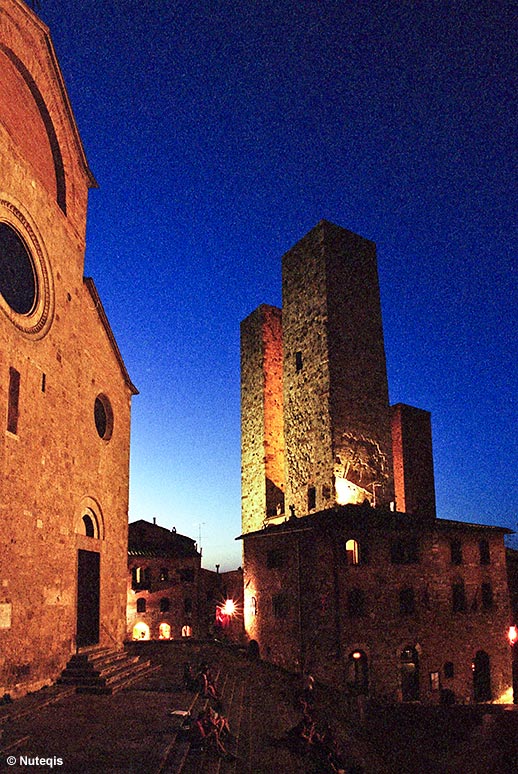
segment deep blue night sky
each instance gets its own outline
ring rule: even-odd
[[[131,377],[141,392],[133,401],[130,520],[151,519],[202,541],[205,567],[229,569],[241,564],[240,519],[239,322],[261,303],[280,305],[280,257],[323,217],[377,242],[391,401],[408,403],[432,411],[438,516],[518,527],[516,403],[517,368],[516,169],[516,6],[499,0],[354,2],[254,1],[241,2],[104,0],[97,2],[42,0],[40,15],[50,28],[90,165],[100,187],[90,195],[85,275],[93,275]]]

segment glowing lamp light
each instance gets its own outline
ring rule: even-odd
[[[508,639],[511,646],[514,646],[515,644],[518,640],[518,629],[516,625],[513,625],[509,627],[508,634]]]
[[[352,653],[352,658],[356,660],[357,660],[361,659],[361,653],[358,651],[356,651]]]
[[[223,614],[228,616],[232,616],[235,614],[236,610],[236,606],[233,600],[229,599],[227,599],[221,610]]]

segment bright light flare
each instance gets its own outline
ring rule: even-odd
[[[518,640],[518,629],[516,625],[512,625],[509,627],[508,634],[508,638],[510,645],[514,646],[515,644]]]
[[[231,616],[235,615],[236,611],[236,606],[233,600],[231,599],[227,599],[221,609],[221,610],[224,615]]]

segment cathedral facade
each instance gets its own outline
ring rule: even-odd
[[[128,375],[92,279],[83,277],[88,191],[96,185],[86,159],[48,30],[26,4],[17,0],[0,0],[0,401],[3,425],[0,440],[0,692],[15,696],[54,680],[72,653],[86,646],[122,647],[125,631],[130,412],[131,398],[137,392]]]
[[[368,694],[403,700],[489,700],[503,693],[510,685],[510,654],[506,638],[509,616],[504,540],[505,529],[440,520],[436,514],[430,413],[401,403],[390,407],[389,402],[375,243],[323,220],[282,257],[282,310],[263,304],[241,324],[242,465],[242,536],[244,551],[244,611],[247,636],[262,657],[294,671],[308,670],[324,682],[343,686],[355,694]]]

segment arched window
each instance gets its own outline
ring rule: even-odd
[[[192,635],[192,630],[191,626],[186,624],[182,628],[182,637],[191,637]]]
[[[348,539],[346,542],[346,552],[347,564],[350,566],[354,565],[358,565],[360,561],[360,555],[359,546],[358,542],[354,539]]]
[[[92,517],[88,514],[84,514],[82,518],[83,523],[85,531],[85,535],[88,537],[95,537],[95,528],[94,523]]]
[[[142,613],[146,612],[146,599],[144,598],[138,598],[137,601],[137,611],[138,613]]]
[[[150,640],[150,635],[149,626],[142,622],[138,622],[133,628],[132,637],[133,635],[133,640]]]
[[[171,637],[171,628],[169,624],[167,623],[161,623],[159,627],[159,639],[170,639]]]

